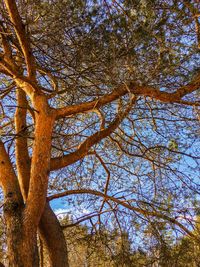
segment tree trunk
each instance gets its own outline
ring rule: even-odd
[[[4,215],[6,222],[7,245],[8,247],[8,267],[39,267],[39,260],[37,250],[37,240],[36,231],[28,231],[24,228],[23,223],[23,215],[24,205],[16,201],[7,201],[4,205]]]
[[[37,238],[36,229],[30,229],[26,227],[26,224],[23,223],[23,215],[24,205],[15,201],[8,201],[4,206],[4,214],[6,221],[7,243],[8,249],[9,267],[39,267],[39,262],[37,244]],[[59,222],[56,216],[47,203],[39,225],[39,229],[41,237],[47,249],[49,255],[50,263],[50,267],[68,267],[68,261],[66,241]],[[28,222],[27,225],[32,225]]]
[[[63,233],[59,222],[56,216],[52,210],[51,209],[48,203],[46,203],[45,209],[41,219],[40,221],[39,228],[41,237],[47,249],[49,255],[50,261],[50,266],[53,267],[69,267],[68,263],[67,248],[65,238]]]
[[[19,133],[19,136],[16,140],[16,144],[15,148],[16,158],[17,165],[18,179],[20,186],[23,197],[25,203],[27,198],[29,188],[30,176],[31,161],[29,159],[28,147],[26,135],[24,131],[26,128],[26,121],[27,109],[25,108],[23,109],[19,107],[27,107],[28,105],[25,92],[21,89],[19,87],[16,94],[18,106],[16,110],[15,117],[15,125],[16,133]],[[67,256],[65,240],[59,222],[55,216],[49,205],[47,204],[41,220],[39,227],[42,237],[42,239],[45,244],[48,251],[52,266],[67,266]],[[63,263],[61,264],[61,259]]]

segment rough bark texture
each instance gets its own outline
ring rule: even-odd
[[[17,169],[18,179],[20,187],[24,201],[26,201],[27,196],[29,187],[30,175],[30,168],[31,164],[28,151],[28,148],[26,132],[27,128],[26,119],[28,103],[27,101],[25,92],[22,89],[18,88],[16,93],[17,101],[17,106],[15,114],[15,129],[17,136],[15,144],[16,165]]]
[[[9,263],[9,267],[39,267],[39,261],[36,243],[36,233],[28,231],[24,228],[23,221],[22,210],[18,203],[13,203],[13,201],[11,206],[10,204],[8,209],[7,205],[4,209],[4,212],[6,220],[7,240],[8,249]]]
[[[38,258],[36,252],[36,235],[33,231],[29,232],[25,229],[24,225],[25,225],[23,217],[24,209],[25,208],[19,186],[17,178],[14,171],[10,160],[4,146],[2,142],[0,142],[0,177],[1,185],[3,189],[5,197],[4,204],[4,215],[6,223],[7,244],[8,248],[8,252],[9,266],[12,267],[38,266]]]
[[[47,203],[45,207],[45,208],[44,212],[40,221],[39,227],[40,233],[42,240],[46,247],[49,255],[50,261],[50,266],[53,267],[68,267],[67,248],[65,239],[59,222],[57,218],[51,209],[48,203]]]
[[[126,116],[139,96],[151,98],[164,103],[176,103],[190,105],[199,106],[199,103],[191,102],[185,100],[185,96],[192,93],[198,89],[200,85],[200,74],[197,75],[195,79],[178,88],[172,88],[171,92],[164,91],[157,88],[146,85],[139,85],[132,82],[120,85],[111,92],[97,97],[92,101],[85,102],[74,105],[70,105],[55,109],[50,107],[48,100],[49,95],[56,92],[56,88],[49,92],[48,88],[42,88],[41,81],[37,81],[38,75],[41,69],[38,62],[36,63],[32,49],[29,34],[17,8],[19,1],[9,0],[4,0],[6,24],[8,20],[8,31],[0,29],[0,38],[2,46],[0,56],[0,72],[8,77],[13,83],[16,90],[16,98],[17,106],[15,116],[16,143],[15,150],[17,175],[4,145],[0,139],[0,182],[4,196],[4,211],[7,234],[7,242],[9,263],[8,266],[13,267],[39,267],[37,248],[37,233],[39,229],[41,239],[48,251],[51,263],[51,267],[68,267],[67,250],[64,236],[58,220],[46,201],[49,172],[63,168],[72,164],[83,158],[89,153],[91,148],[105,138],[111,135]],[[55,120],[98,109],[128,94],[134,95],[130,106],[123,113],[119,113],[113,121],[105,127],[102,123],[102,127],[78,145],[76,150],[58,157],[51,158],[51,142],[53,129]],[[71,193],[76,194],[90,193],[104,198],[108,198],[116,203],[140,213],[158,217],[169,221],[181,227],[180,223],[164,215],[160,216],[157,212],[148,212],[138,208],[131,208],[131,206],[125,203],[107,195],[107,188],[104,194],[92,190],[86,191],[71,191]],[[31,148],[32,154],[32,158],[29,157],[26,133],[26,118],[29,107],[27,97],[29,98],[34,125],[34,140]],[[182,228],[186,233],[188,229]],[[17,52],[20,56],[18,61]],[[57,197],[63,196],[58,194]],[[69,190],[67,194],[71,194]]]
[[[18,88],[17,95],[18,107],[15,114],[15,126],[18,137],[16,140],[16,150],[15,148],[17,166],[18,178],[20,187],[25,203],[27,198],[29,188],[30,174],[30,170],[31,164],[28,152],[28,149],[26,133],[26,116],[28,104],[26,99],[26,95],[22,89]],[[60,224],[55,215],[48,204],[46,204],[45,209],[40,222],[39,226],[39,230],[42,236],[42,242],[45,243],[48,252],[51,266],[68,266],[67,251],[65,239]]]

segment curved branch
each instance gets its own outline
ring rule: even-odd
[[[97,212],[94,213],[94,212],[90,214],[85,215],[80,218],[75,222],[70,223],[72,224],[62,225],[61,228],[64,229],[65,229],[69,227],[73,227],[87,220],[89,220],[93,218],[94,217],[100,216],[100,215],[111,211],[113,210],[107,210],[99,212],[95,213]]]
[[[35,91],[39,91],[40,89],[40,88],[35,82],[30,80],[30,79],[26,77],[21,75],[18,71],[1,57],[0,58],[0,72],[1,72],[11,77],[12,77],[15,82],[17,86],[24,90],[31,99]]]
[[[12,23],[13,23],[15,31],[21,47],[22,51],[24,55],[27,66],[28,77],[32,79],[35,78],[36,72],[35,64],[35,60],[32,53],[30,45],[30,41],[27,34],[25,30],[25,26],[23,23],[17,8],[16,2],[13,0],[5,0],[6,7],[8,11]]]
[[[47,200],[50,201],[54,199],[71,195],[80,194],[90,194],[98,196],[108,200],[110,200],[128,209],[143,215],[146,216],[150,216],[155,217],[166,220],[171,223],[175,224],[176,225],[180,228],[186,233],[193,238],[199,241],[198,237],[190,231],[183,225],[174,218],[172,218],[164,214],[162,214],[156,211],[150,211],[140,208],[131,206],[131,205],[124,201],[118,199],[112,196],[106,195],[103,193],[95,190],[87,189],[78,189],[76,190],[71,190],[56,194],[48,197]]]
[[[96,100],[80,104],[76,105],[74,105],[62,108],[56,110],[56,119],[59,119],[63,117],[74,115],[74,114],[86,112],[95,109],[97,109],[107,104],[107,103],[111,103],[112,101],[116,100],[127,93],[128,93],[125,86],[124,85],[117,88],[111,93],[103,96]]]
[[[136,100],[135,96],[131,102],[131,103],[128,107],[123,113],[118,115],[114,121],[106,128],[99,131],[95,133],[89,137],[83,142],[82,142],[77,150],[71,153],[61,157],[53,158],[51,160],[50,170],[56,170],[70,165],[76,162],[81,159],[88,154],[89,151],[91,147],[99,142],[103,139],[110,135],[119,125],[127,114],[128,114]]]
[[[153,87],[149,86],[139,86],[136,84],[131,82],[128,84],[122,85],[118,87],[111,93],[103,96],[96,100],[76,105],[74,105],[62,108],[56,110],[56,119],[64,117],[73,115],[79,113],[87,112],[101,107],[116,100],[121,97],[129,93],[132,93],[136,95],[147,96],[155,99],[162,102],[167,103],[176,103],[188,105],[194,105],[197,103],[193,103],[182,100],[184,96],[193,92],[200,88],[200,72],[194,80],[186,85],[179,88],[174,92],[172,93],[165,92]]]

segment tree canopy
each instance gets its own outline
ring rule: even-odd
[[[52,244],[58,234],[65,243],[59,223],[49,205],[54,199],[63,198],[64,206],[73,217],[74,225],[85,221],[91,224],[93,231],[98,230],[105,226],[109,229],[119,228],[122,232],[126,229],[132,236],[136,247],[145,243],[143,239],[145,231],[152,227],[156,229],[165,224],[169,231],[173,230],[173,235],[187,234],[199,242],[199,234],[193,230],[199,207],[199,156],[200,54],[200,6],[198,1],[159,0],[117,1],[104,0],[100,1],[45,1],[5,0],[0,2],[0,120],[0,181],[3,193],[2,198],[6,223],[8,244],[11,266],[36,266],[37,230],[46,246],[53,266],[68,266],[66,262],[58,263],[60,248],[55,253],[55,246],[62,248],[64,243]],[[16,232],[21,236],[24,243],[31,247],[30,252],[21,252],[22,245],[11,241]],[[30,254],[30,265],[23,265],[25,253]],[[20,225],[16,224],[16,217]]]

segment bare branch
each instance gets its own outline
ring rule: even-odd
[[[51,170],[56,170],[67,166],[76,162],[82,158],[87,155],[91,147],[99,142],[103,139],[110,135],[118,126],[126,116],[128,114],[136,100],[136,98],[134,97],[127,109],[121,114],[118,114],[118,115],[114,121],[106,128],[99,131],[87,138],[84,142],[80,144],[79,148],[75,151],[67,155],[60,157],[51,159]]]
[[[200,88],[200,73],[196,77],[196,79],[191,82],[187,85],[178,88],[175,92],[171,93],[165,92],[153,87],[147,86],[139,86],[135,84],[130,82],[130,85],[122,85],[115,89],[112,93],[105,95],[98,99],[90,102],[84,103],[77,105],[70,106],[62,108],[56,110],[56,117],[57,119],[79,113],[87,112],[101,107],[116,100],[117,99],[131,92],[132,94],[150,97],[162,102],[167,103],[178,103],[188,105],[195,105],[197,104],[181,100],[184,96],[193,92]],[[128,88],[130,90],[127,90],[127,86]]]
[[[18,179],[20,184],[20,189],[21,189],[24,200],[26,199],[28,192],[30,176],[30,160],[28,152],[28,147],[26,135],[26,130],[27,126],[26,121],[26,116],[28,107],[28,103],[27,101],[25,92],[22,89],[18,88],[17,93],[17,101],[18,107],[16,108],[15,117],[15,126],[16,134],[20,134],[18,138],[16,138],[15,146],[16,158],[16,163],[18,175]],[[25,108],[20,108],[22,106]]]
[[[107,195],[109,185],[110,181],[110,172],[105,163],[99,154],[95,151],[94,150],[94,155],[97,157],[104,169],[107,174],[107,177],[104,189],[104,194]],[[104,199],[101,206],[100,211],[101,212],[103,208],[106,201],[106,199]]]
[[[94,212],[90,214],[86,215],[85,215],[80,218],[75,222],[70,223],[72,224],[62,225],[62,227],[61,225],[62,229],[70,228],[68,227],[73,227],[87,220],[89,220],[93,218],[94,217],[100,216],[102,214],[107,213],[113,210],[104,210],[104,211],[96,213],[96,211],[94,214]]]
[[[3,190],[4,194],[5,197],[10,194],[11,194],[19,199],[17,200],[21,200],[21,196],[19,187],[18,183],[17,178],[10,160],[8,155],[5,149],[3,142],[0,139],[0,184]]]
[[[105,198],[105,199],[110,200],[128,209],[143,215],[146,216],[150,216],[155,217],[166,220],[167,221],[170,223],[177,225],[179,227],[186,233],[193,238],[197,240],[199,240],[199,238],[192,232],[187,229],[184,225],[179,222],[174,218],[172,218],[166,215],[156,211],[151,211],[147,210],[132,206],[125,201],[120,200],[114,197],[110,196],[98,191],[89,189],[78,189],[76,190],[71,190],[56,194],[48,197],[48,201],[62,197],[78,194],[90,194]]]
[[[12,23],[13,23],[17,37],[19,41],[20,45],[24,55],[27,66],[28,77],[32,79],[35,78],[36,73],[35,64],[35,60],[32,53],[31,49],[30,42],[29,38],[25,30],[25,27],[23,23],[17,8],[16,2],[13,0],[5,0],[5,3]]]
[[[10,62],[11,62],[12,54],[12,52],[10,44],[7,38],[6,30],[5,30],[2,22],[0,22],[0,26],[1,34],[2,44],[4,52],[4,56],[7,61]]]

